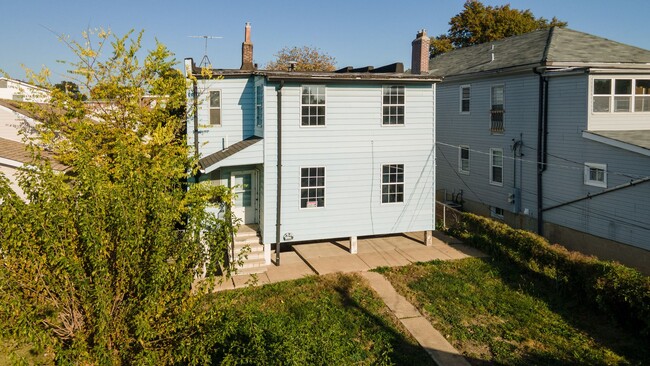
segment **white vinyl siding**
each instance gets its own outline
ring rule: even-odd
[[[459,155],[458,160],[459,158],[458,169],[459,173],[465,174],[469,174],[470,172],[470,150],[469,146],[464,145],[460,145],[459,148]]]
[[[490,184],[501,186],[503,185],[503,149],[491,148],[490,151]]]

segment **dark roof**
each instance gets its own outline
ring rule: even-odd
[[[262,137],[252,136],[244,140],[236,143],[230,146],[226,149],[216,152],[205,157],[199,160],[199,164],[202,169],[204,169],[217,163],[218,162],[223,160],[228,157],[233,155],[238,152],[262,140]]]
[[[570,29],[553,27],[474,46],[457,49],[430,59],[429,68],[431,74],[446,76],[463,75],[482,72],[506,71],[513,68],[543,66],[566,66],[584,67],[602,65],[613,67],[619,66],[624,67],[636,66],[645,68],[650,67],[650,51]]]
[[[30,118],[35,118],[34,113],[25,108],[29,104],[37,104],[32,102],[21,102],[5,99],[0,99],[0,105],[5,107],[13,111],[21,114]]]
[[[0,157],[3,158],[27,164],[31,162],[32,160],[31,156],[28,150],[28,146],[23,143],[11,140],[0,138]],[[62,164],[54,159],[51,154],[46,152],[44,155],[50,162],[53,169],[59,171],[64,171],[70,168],[63,164]]]
[[[624,130],[622,131],[588,131],[589,133],[597,135],[625,143],[637,146],[645,149],[650,150],[650,130]]]

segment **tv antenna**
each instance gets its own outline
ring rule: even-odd
[[[205,40],[204,53],[204,54],[199,65],[199,67],[207,67],[211,65],[211,62],[208,57],[207,52],[207,48],[208,40],[211,39],[221,39],[224,37],[218,36],[201,35],[199,36],[187,36],[190,38],[202,38]]]

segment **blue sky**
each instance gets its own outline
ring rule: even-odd
[[[3,2],[3,34],[0,38],[0,68],[16,79],[26,78],[21,64],[33,69],[39,69],[44,65],[53,70],[52,82],[62,80],[66,68],[56,60],[71,60],[73,55],[56,37],[52,31],[79,39],[82,31],[99,27],[108,28],[120,36],[131,29],[144,30],[144,46],[149,50],[157,39],[169,47],[180,61],[186,57],[192,57],[199,63],[204,51],[203,39],[187,38],[192,35],[210,35],[224,37],[208,42],[208,55],[215,68],[239,68],[245,21],[251,22],[254,47],[254,61],[262,65],[271,60],[276,52],[284,46],[307,46],[317,47],[335,57],[339,67],[348,66],[382,65],[399,61],[410,66],[410,44],[418,29],[424,28],[433,36],[446,32],[450,18],[461,11],[465,0],[394,1],[346,0],[306,1],[266,0],[229,1],[107,0],[22,0]],[[568,22],[570,28],[650,50],[650,37],[642,30],[650,11],[649,0],[514,0],[509,2],[515,9],[531,9],[535,16],[549,18],[555,16]],[[508,2],[484,0],[486,5],[502,5]]]

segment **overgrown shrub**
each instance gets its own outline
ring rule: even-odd
[[[556,281],[559,290],[593,303],[599,309],[615,318],[620,324],[645,336],[650,338],[650,278],[636,270],[615,262],[603,261],[593,257],[570,251],[559,245],[552,245],[544,238],[528,231],[514,229],[505,224],[473,214],[465,213],[462,220],[450,229],[451,234],[497,258],[508,260],[526,269],[548,277]]]

